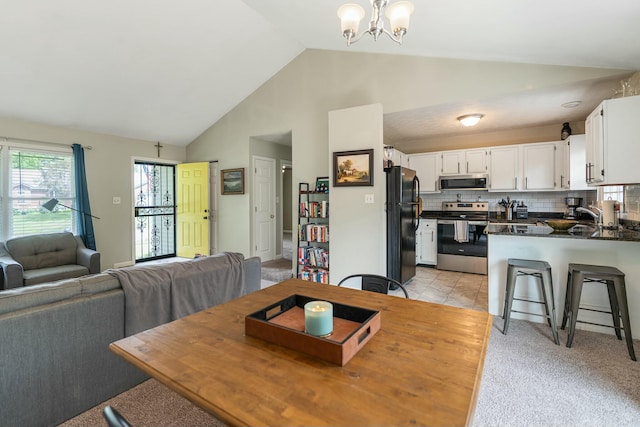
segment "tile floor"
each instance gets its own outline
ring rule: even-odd
[[[408,282],[405,286],[409,294],[410,298],[430,302],[483,311],[488,311],[487,276],[483,275],[453,272],[418,266],[416,270],[416,276]],[[402,292],[399,290],[389,292],[394,295],[402,296]]]

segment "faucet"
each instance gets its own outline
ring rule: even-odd
[[[589,206],[589,209],[581,207],[576,208],[577,213],[578,212],[582,212],[586,213],[590,215],[594,218],[595,225],[599,228],[603,228],[603,212],[600,208],[593,206]],[[595,210],[596,212],[593,211]]]

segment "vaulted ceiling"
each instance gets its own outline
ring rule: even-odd
[[[0,116],[185,146],[307,48],[512,62],[618,68],[623,72],[640,69],[640,3],[636,0],[613,0],[605,2],[534,0],[413,0],[416,9],[402,47],[384,38],[375,43],[367,36],[347,49],[341,36],[336,10],[345,0],[192,0],[181,2],[165,0],[24,0],[20,1],[0,0]],[[523,117],[522,105],[529,105],[529,112],[541,101],[486,99],[487,108],[508,108]],[[439,123],[437,111],[415,111],[387,119],[414,122],[411,114]],[[614,82],[600,82],[598,97],[611,91]],[[351,0],[370,10],[368,0]],[[551,94],[532,94],[555,102]],[[414,138],[412,133],[400,133],[397,138]],[[585,88],[567,87],[578,94]],[[400,125],[395,127],[410,132],[410,126]]]

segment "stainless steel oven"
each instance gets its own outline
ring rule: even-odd
[[[481,274],[487,274],[487,237],[483,232],[488,223],[488,202],[444,202],[442,212],[438,219],[437,250],[437,269]]]

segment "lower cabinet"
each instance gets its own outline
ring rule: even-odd
[[[416,264],[432,265],[436,265],[437,261],[437,221],[434,219],[420,219],[418,228],[416,231]]]

